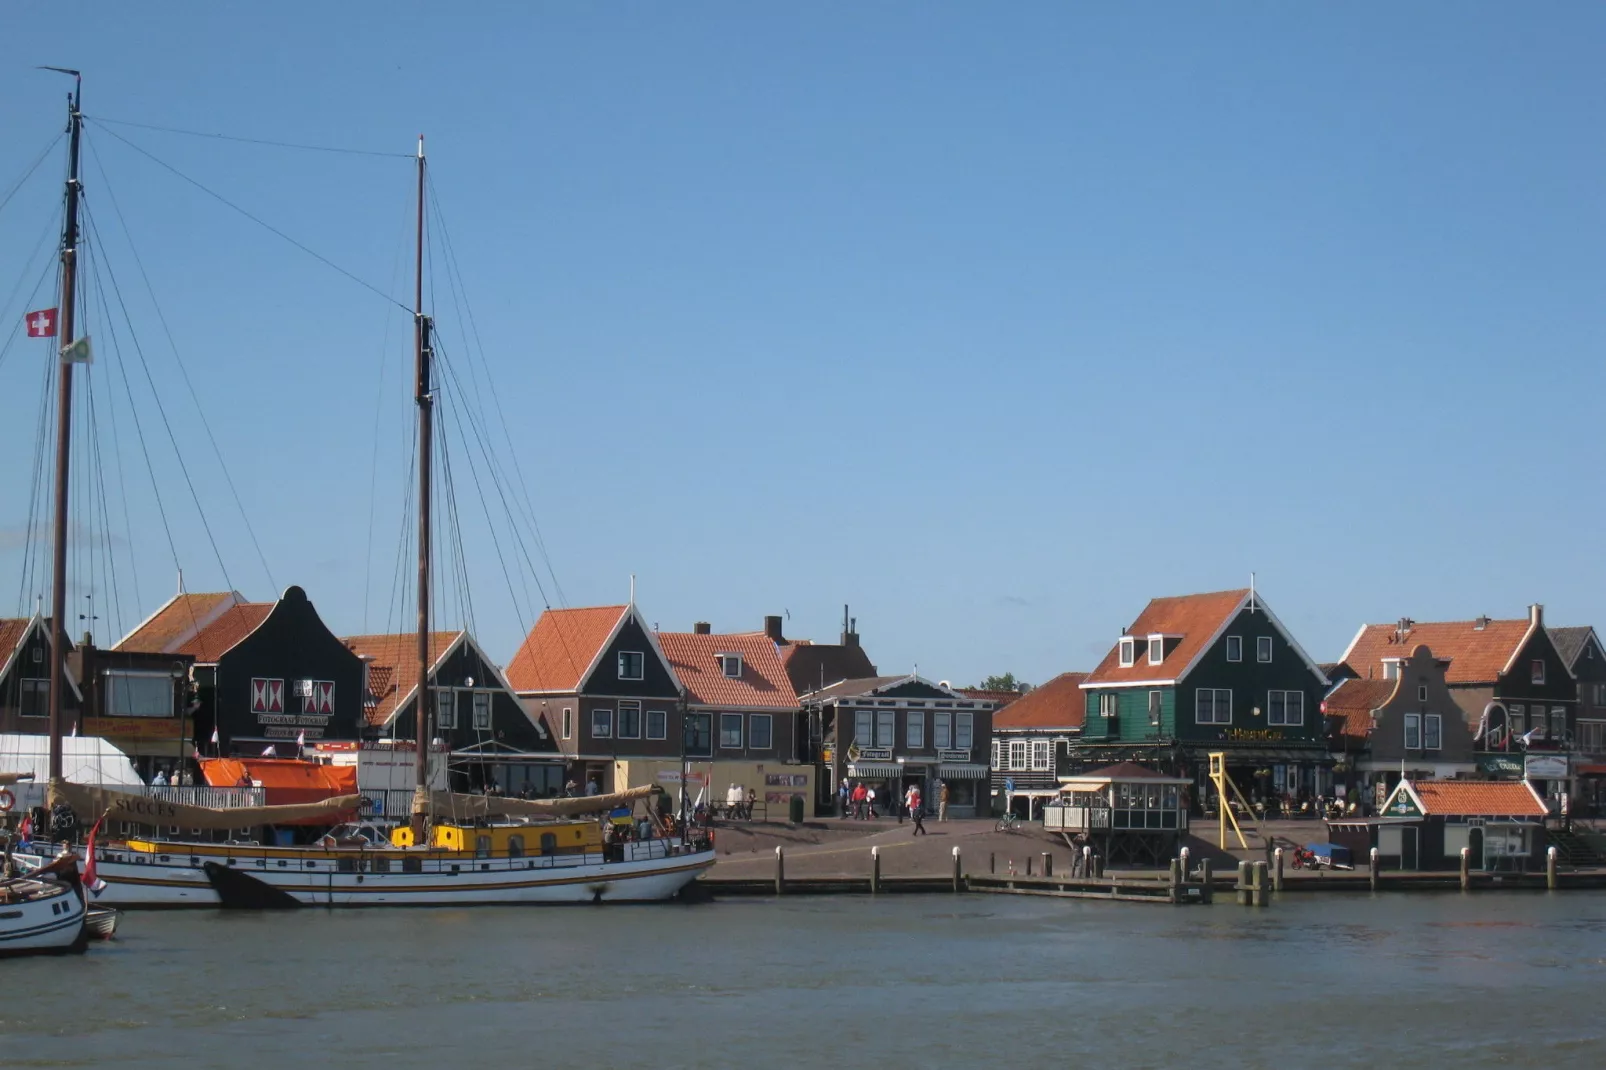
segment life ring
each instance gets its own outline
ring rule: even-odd
[[[15,797],[8,789],[0,789],[0,812],[9,812],[14,808],[15,802]]]

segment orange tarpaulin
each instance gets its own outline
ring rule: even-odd
[[[201,759],[202,771],[208,785],[215,787],[244,786],[243,778],[248,776],[254,785],[264,788],[264,805],[284,805],[313,802],[357,793],[357,771],[355,766],[333,766],[293,759],[247,758]],[[302,823],[319,823],[313,820]]]

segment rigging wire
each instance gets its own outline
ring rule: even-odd
[[[84,120],[100,123],[198,137],[275,147],[342,154],[387,158],[414,159],[414,154],[290,142],[184,129],[160,125],[85,115]]]
[[[58,133],[39,155],[32,162],[24,172],[0,199],[0,211],[4,208],[38,168],[65,135],[65,130]]]
[[[35,581],[44,578],[39,574],[41,534],[44,512],[45,482],[54,464],[47,453],[55,423],[55,406],[50,403],[60,361],[46,358],[43,362],[43,378],[31,469],[31,482],[27,520],[23,528],[24,558],[19,589],[18,616],[27,616],[30,593],[36,595],[40,592],[32,591]],[[58,276],[55,291],[59,301],[60,281]]]
[[[11,309],[40,251],[50,239],[52,231],[59,231],[61,224],[60,212],[46,220],[46,224],[34,249],[29,255],[11,293],[0,307],[0,314],[4,314],[13,325],[0,349],[0,365],[2,365],[13,343],[21,334],[26,310],[15,318],[11,319]],[[39,278],[24,304],[32,304],[33,300],[52,273],[56,265],[53,256],[47,258],[39,273]]]
[[[301,242],[174,167],[114,130],[96,123],[98,127],[171,173],[330,268],[390,303],[408,312],[407,307],[390,295]]]
[[[150,301],[191,400],[199,416],[213,455],[217,460],[228,489],[272,591],[279,592],[278,587],[230,471],[207,416],[205,407],[199,398],[166,318],[110,183],[109,176],[101,165],[93,141],[88,141],[91,158],[95,165]]]

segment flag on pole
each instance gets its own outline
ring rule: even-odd
[[[268,745],[262,753],[262,757],[272,757],[276,755],[276,748],[272,745]]]
[[[92,349],[89,336],[85,335],[66,345],[61,348],[61,361],[69,363],[89,364],[93,363]]]
[[[25,319],[28,337],[33,338],[54,337],[57,333],[58,308],[49,308],[30,312],[26,314]]]
[[[27,814],[22,819],[18,827],[18,840],[25,843],[31,839],[32,825],[32,819],[31,814]]]
[[[103,814],[91,829],[86,842],[86,863],[84,871],[84,883],[97,898],[105,888],[107,884],[98,878],[95,848],[95,838],[104,818]]]
[[[306,744],[305,730],[300,731],[296,741],[298,748],[304,748]]]
[[[211,743],[215,746],[219,745],[220,741],[218,731],[215,727],[211,735]]]

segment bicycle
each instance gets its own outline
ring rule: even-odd
[[[1019,830],[1022,821],[1019,815],[1010,811],[1004,813],[1000,818],[995,827],[996,832],[1015,832]]]

